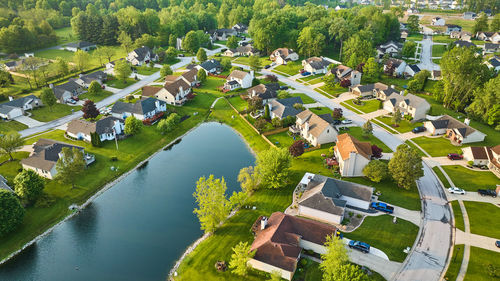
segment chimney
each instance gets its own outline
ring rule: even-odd
[[[268,219],[267,217],[263,217],[261,221],[261,230],[264,230],[266,227],[268,223]]]
[[[13,101],[14,100],[12,96],[7,97],[9,98],[9,101]]]
[[[464,123],[465,125],[469,126],[470,124],[470,119],[469,118],[465,118]]]

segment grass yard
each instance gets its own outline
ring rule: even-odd
[[[326,74],[317,74],[313,75],[309,75],[305,77],[299,79],[302,80],[299,82],[308,82],[310,84],[315,84],[321,82],[321,78]],[[319,79],[319,82],[310,83],[311,81]]]
[[[300,97],[303,103],[305,104],[309,104],[316,103],[316,100],[315,100],[307,95],[302,93],[293,93],[289,95],[292,97]]]
[[[82,106],[71,106],[64,104],[57,103],[50,108],[47,106],[43,106],[34,110],[30,111],[31,115],[30,117],[41,122],[46,122],[54,120],[63,117],[72,113],[80,110]]]
[[[500,277],[498,271],[500,268],[500,253],[487,250],[475,247],[471,247],[470,257],[466,275],[465,276],[464,281],[489,281],[500,280]]]
[[[432,48],[432,57],[442,57],[442,56],[447,50],[447,46],[445,45],[433,45]]]
[[[138,74],[142,75],[146,75],[148,76],[153,74],[161,70],[160,69],[154,67],[152,68],[148,66],[144,66],[140,67],[136,67],[137,71]]]
[[[299,74],[300,69],[302,69],[302,66],[300,58],[299,60],[295,61],[290,61],[285,65],[279,65],[274,68],[276,71],[287,74],[287,75],[292,76],[298,74]]]
[[[55,32],[58,39],[58,44],[63,44],[71,42],[76,40],[76,38],[73,32],[71,27],[62,27],[64,28],[55,29],[54,32]]]
[[[421,34],[411,34],[410,36],[409,34],[406,40],[417,41],[422,41],[423,39],[423,35]]]
[[[240,64],[245,65],[249,65],[249,57],[245,56],[241,57],[238,57],[232,60],[232,63]],[[269,58],[270,57],[259,57],[259,60],[262,67],[266,66],[264,65],[269,65],[271,62]]]
[[[0,132],[3,133],[10,131],[20,131],[28,128],[29,127],[17,121],[13,120],[7,121],[1,120],[0,123]]]
[[[412,247],[418,232],[418,226],[402,219],[398,219],[396,224],[393,223],[393,217],[388,215],[380,215],[382,216],[366,217],[360,227],[351,233],[344,233],[344,236],[350,239],[362,241],[367,243],[374,247],[379,249],[386,253],[391,261],[403,262],[407,255],[402,251],[407,247]]]
[[[449,153],[461,153],[461,147],[455,146],[450,143],[449,139],[442,137],[432,137],[420,136],[422,137],[413,138],[412,140],[423,149],[433,157],[445,156]]]
[[[283,147],[287,148],[291,146],[295,141],[293,138],[293,137],[290,136],[288,131],[284,131],[286,132],[283,132],[267,136],[266,137],[274,144],[278,147]]]
[[[469,218],[470,228],[471,233],[496,238],[500,238],[500,221],[497,219],[500,214],[500,208],[490,203],[479,202],[471,201],[463,201]]]
[[[416,150],[418,154],[422,157],[427,157],[427,155],[417,147],[411,142],[408,140],[406,140],[405,143],[406,144]]]
[[[229,102],[240,112],[241,112],[247,109],[248,108],[248,104],[247,101],[246,101],[239,96],[235,96],[235,97],[228,98]]]
[[[462,263],[464,251],[464,245],[455,245],[453,249],[453,255],[451,259],[450,264],[447,271],[445,276],[445,280],[456,280],[457,277]]]
[[[225,84],[225,79],[214,77],[209,76],[202,84],[199,88],[195,88],[193,89],[195,93],[207,93],[219,95],[222,93],[216,89]]]
[[[327,114],[331,114],[332,112],[332,110],[330,108],[326,107],[316,107],[312,108],[309,108],[309,110],[318,115]]]
[[[441,60],[442,59],[432,59],[432,62],[439,65]]]
[[[113,95],[113,93],[108,91],[102,90],[95,94],[91,94],[87,92],[83,94],[79,95],[79,99],[82,100],[89,99],[93,101],[93,102],[97,102],[102,100],[112,95]]]
[[[373,146],[373,144],[376,145],[384,151],[382,152],[392,152],[392,150],[380,140],[376,137],[373,135],[367,136],[363,136],[362,128],[360,127],[347,127],[350,129],[347,131],[342,131],[344,130],[339,131],[339,134],[344,133],[348,133],[360,141],[365,142],[370,142]]]
[[[474,171],[459,165],[447,165],[442,167],[443,169],[453,181],[455,185],[465,190],[475,192],[479,189],[495,189],[496,184],[500,184],[500,180],[490,171]]]
[[[115,88],[119,89],[123,89],[137,82],[138,81],[132,78],[128,78],[125,80],[118,79],[108,78],[108,80],[104,82],[105,84],[106,85]]]
[[[65,50],[55,49],[49,49],[41,51],[35,52],[35,56],[38,57],[55,60],[59,57],[69,62],[73,61],[74,52],[69,51]]]
[[[389,86],[394,85],[397,90],[403,90],[405,86],[407,86],[409,80],[394,77],[386,75],[387,74],[382,74],[379,81],[380,82]]]
[[[348,89],[341,87],[340,86],[332,88],[326,85],[324,85],[322,86],[314,89],[318,92],[330,98],[338,97],[341,94],[348,91]]]
[[[432,168],[433,170],[436,174],[441,182],[443,183],[445,189],[451,187],[450,183],[449,182],[439,168],[439,167],[436,166]]]
[[[321,280],[322,278],[322,272],[320,268],[318,263],[307,258],[303,258],[299,260],[299,262],[298,267],[293,277],[292,281],[312,281]],[[305,265],[301,264],[305,261]]]
[[[423,124],[422,122],[411,122],[407,120],[403,119],[402,119],[398,127],[393,127],[392,117],[382,116],[381,116],[376,118],[376,119],[389,126],[400,133],[404,133],[409,132],[414,128],[420,126],[424,125]]]
[[[350,106],[355,108],[365,113],[368,113],[373,112],[379,109],[382,102],[376,99],[371,99],[373,100],[368,100],[360,102],[363,104],[359,105],[355,104],[354,101],[355,100],[348,100],[342,103],[343,104],[347,104],[347,106]]]
[[[455,201],[451,201],[452,209],[453,209],[455,226],[458,229],[465,231],[463,215],[458,201],[454,200]]]

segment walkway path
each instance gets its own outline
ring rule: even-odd
[[[22,115],[12,119],[23,124],[29,127],[30,128],[40,126],[46,124],[44,123],[34,119],[27,116]]]
[[[463,258],[459,273],[458,274],[456,281],[463,281],[466,274],[470,257],[470,245],[466,244],[465,243]],[[458,201],[460,206],[464,222],[464,226],[465,230],[466,233],[470,233],[470,226],[467,212],[465,206],[462,201]],[[458,237],[458,232],[459,230],[457,229],[457,235]]]

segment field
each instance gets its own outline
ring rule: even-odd
[[[74,63],[74,53],[70,51],[63,50],[57,49],[47,49],[35,52],[35,56],[52,60],[54,60],[60,57],[70,63]],[[88,52],[90,55],[90,59],[88,62],[88,68],[94,68],[103,65],[108,62],[106,58],[100,61],[98,57],[93,55],[95,49]],[[110,48],[113,48],[115,53],[111,59],[112,61],[117,59],[126,57],[127,54],[123,48],[119,46],[113,46]]]
[[[46,122],[54,120],[63,117],[72,113],[80,110],[82,106],[71,106],[64,104],[57,103],[50,108],[47,106],[40,107],[31,111],[31,118],[32,118],[41,122]]]
[[[500,221],[497,219],[500,214],[500,208],[490,203],[477,202],[469,201],[464,201],[467,212],[469,218],[470,228],[471,233],[472,233],[489,237],[498,238],[500,237]]]
[[[475,192],[479,189],[495,189],[496,184],[500,184],[500,180],[490,171],[474,171],[458,165],[442,166],[443,169],[453,181],[455,185],[468,191]]]
[[[1,120],[0,123],[0,132],[3,133],[10,131],[20,131],[28,128],[29,127],[17,121],[13,120],[7,121]]]

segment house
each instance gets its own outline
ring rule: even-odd
[[[95,156],[86,153],[83,147],[76,146],[54,140],[41,138],[32,145],[33,151],[28,158],[23,159],[20,161],[23,169],[35,171],[38,175],[52,180],[57,175],[56,164],[59,159],[63,148],[68,148],[72,149],[75,148],[81,151],[87,166],[95,161]]]
[[[120,59],[108,62],[108,64],[107,62],[105,66],[106,68],[106,72],[112,75],[114,75],[114,69],[116,62],[124,60],[124,58],[120,58]]]
[[[13,193],[14,192],[10,186],[9,187],[8,182],[1,174],[0,177],[0,190],[6,190]]]
[[[406,41],[407,38],[409,34],[408,35],[408,31],[401,31],[400,35],[400,39],[403,39],[401,40]]]
[[[130,103],[118,101],[114,104],[111,110],[111,115],[117,118],[125,119],[129,116],[133,116],[140,120],[144,120],[153,117],[158,114],[166,111],[166,102],[153,98],[149,97],[138,101],[134,103]]]
[[[188,71],[184,72],[180,77],[180,79],[182,79],[186,82],[192,87],[196,86],[200,82],[198,79],[198,70],[195,68],[193,68]]]
[[[314,220],[331,224],[340,224],[344,218],[345,207],[353,207],[359,209],[368,210],[370,205],[373,193],[373,188],[368,186],[318,175],[306,173],[299,184],[299,188],[303,190],[303,194],[298,203],[298,215],[302,217],[310,218]]]
[[[176,38],[176,49],[180,51],[182,50],[182,42],[184,38],[184,37],[180,38]]]
[[[419,12],[419,10],[415,8],[408,8],[406,11],[407,14],[418,14]]]
[[[412,65],[407,65],[405,70],[405,74],[412,77],[416,74],[421,71],[419,67],[415,64],[410,64]]]
[[[19,60],[6,62],[3,65],[3,67],[8,71],[14,71],[22,70],[23,65],[24,61],[24,59]]]
[[[269,83],[267,84],[260,84],[253,87],[247,90],[247,93],[249,98],[253,98],[258,97],[262,99],[264,105],[265,104],[266,104],[277,98],[277,93],[281,86],[277,83]]]
[[[477,47],[474,43],[466,41],[460,40],[458,40],[453,43],[456,47]]]
[[[152,61],[154,62],[158,60],[158,55],[153,53],[151,49],[150,48],[146,46],[142,46],[141,48],[138,48],[127,54],[126,60],[134,66],[140,66],[149,64],[151,60]]]
[[[442,79],[441,75],[441,71],[439,70],[435,70],[431,71],[431,77],[428,79],[433,80],[440,80]]]
[[[489,160],[488,168],[499,178],[500,178],[500,145],[496,145],[496,146],[490,148],[491,154],[491,156]],[[498,189],[497,192],[498,194]]]
[[[335,141],[337,137],[337,132],[336,128],[332,125],[333,121],[331,114],[327,114],[317,115],[309,110],[305,110],[298,114],[297,113],[297,117],[296,124],[289,129],[293,133],[298,133],[313,146],[318,146],[323,144],[330,143]]]
[[[300,114],[301,110],[294,107],[295,104],[299,104],[302,105],[303,103],[301,98],[299,97],[291,97],[289,98],[274,100],[269,103],[268,103],[270,111],[271,119],[277,118],[281,120],[289,116],[296,116],[299,112]]]
[[[498,52],[500,49],[500,44],[490,43],[485,43],[484,46],[483,55],[487,54],[494,53]]]
[[[311,73],[312,74],[326,74],[328,71],[327,67],[332,63],[322,57],[312,57],[301,61],[304,70]]]
[[[37,97],[33,95],[29,95],[15,100],[9,97],[10,101],[2,104],[0,104],[0,117],[7,120],[11,120],[17,117],[24,115],[27,110],[31,110],[38,107],[42,106],[41,100]]]
[[[453,32],[460,32],[462,31],[462,27],[458,25],[452,24],[446,24],[446,29],[445,33],[446,35],[450,35],[452,31]]]
[[[233,49],[228,49],[222,54],[225,56],[231,57],[244,56],[257,56],[261,53],[251,45],[253,44],[246,44],[244,45],[238,46],[237,48]]]
[[[467,20],[474,20],[476,17],[477,16],[476,13],[472,12],[464,12],[463,14],[463,18]]]
[[[124,130],[124,124],[123,120],[112,116],[108,116],[95,122],[90,122],[85,120],[77,119],[71,121],[68,125],[66,131],[66,135],[72,138],[89,142],[93,141],[92,140],[92,135],[96,133],[99,137],[100,141],[114,140],[117,135],[121,135]]]
[[[49,87],[53,89],[54,94],[60,103],[64,103],[70,100],[72,97],[77,96],[82,93],[84,88],[80,85],[74,81],[70,79],[69,81],[63,84],[57,85],[50,84]]]
[[[89,74],[80,74],[78,78],[76,79],[69,79],[72,80],[79,85],[85,88],[88,88],[93,81],[96,81],[101,85],[105,82],[107,78],[107,74],[105,72],[101,71],[97,71]]]
[[[385,54],[389,54],[392,57],[396,56],[401,52],[403,45],[400,43],[392,41],[387,42],[387,43],[379,45],[376,50],[377,52],[377,58],[382,59]]]
[[[188,100],[191,93],[191,85],[182,78],[178,77],[176,81],[170,82],[166,82],[163,87],[145,86],[142,91],[142,95],[148,97],[154,97],[159,100],[171,105],[181,106]]]
[[[492,43],[500,43],[500,32],[478,32],[476,35],[477,40],[488,41]]]
[[[383,101],[387,100],[389,96],[393,94],[393,93],[398,94],[400,93],[396,90],[395,90],[393,85],[391,85],[391,87],[376,89],[374,89],[375,97],[380,100]]]
[[[251,87],[254,77],[254,73],[252,70],[250,73],[245,71],[239,70],[233,70],[227,78],[227,82],[224,85],[224,89],[229,91],[241,88],[245,89]]]
[[[299,59],[299,55],[291,49],[285,48],[278,48],[272,52],[270,56],[270,60],[274,62],[278,65],[286,65],[288,61],[296,61]]]
[[[197,69],[204,69],[207,74],[218,74],[222,71],[222,67],[219,61],[214,59],[210,59],[196,66]]]
[[[354,70],[347,66],[342,65],[338,65],[337,67],[330,69],[329,74],[326,75],[335,75],[337,81],[340,82],[344,80],[348,80],[350,81],[350,85],[356,85],[360,84],[361,80],[362,73],[356,70]]]
[[[468,32],[464,31],[459,31],[461,32],[456,31],[452,31],[451,33],[450,31],[450,38],[457,39],[464,41],[466,41],[470,42],[472,38],[472,34]]]
[[[430,109],[430,104],[426,100],[422,98],[412,94],[408,94],[404,95],[395,92],[388,96],[383,103],[383,109],[393,113],[395,113],[398,109],[402,115],[409,115],[415,120],[421,120],[426,118],[426,114]]]
[[[462,148],[463,156],[466,161],[472,161],[474,166],[485,166],[489,164],[490,160],[492,157],[492,153],[489,147],[483,147],[468,147]]]
[[[376,92],[379,90],[385,90],[389,87],[388,86],[382,83],[376,82],[378,83],[362,85],[351,86],[349,91],[359,97],[369,97],[376,96]]]
[[[437,119],[424,122],[424,126],[426,127],[427,131],[431,133],[431,135],[439,135],[446,134],[446,137],[450,139],[450,141],[459,145],[466,143],[470,143],[483,141],[486,135],[483,133],[469,126],[470,119],[467,119],[463,122],[462,122],[448,115],[444,115]]]
[[[86,51],[86,52],[97,48],[96,44],[84,41],[78,41],[80,42],[68,43],[64,48],[64,49],[72,52],[75,52],[79,50]]]
[[[444,26],[445,24],[445,19],[443,18],[438,17],[434,17],[433,19],[432,17],[431,24],[433,26]]]
[[[323,254],[327,252],[324,246],[327,237],[335,234],[336,228],[330,225],[304,218],[296,217],[279,212],[275,212],[268,218],[262,216],[257,219],[252,227],[255,238],[251,246],[251,251],[255,251],[255,254],[247,263],[249,267],[262,271],[270,273],[278,271],[283,279],[292,280],[295,271],[301,254],[302,249],[313,251],[318,254]]]
[[[370,142],[361,142],[352,136],[346,133],[345,133],[338,136],[336,145],[334,148],[334,153],[339,164],[339,169],[340,173],[343,177],[347,177],[364,176],[363,171],[364,167],[370,162],[372,154],[372,150]]]
[[[493,69],[494,71],[499,72],[500,70],[500,58],[496,56],[495,56],[484,63],[490,68],[488,69]]]
[[[224,41],[228,39],[228,38],[232,36],[236,36],[238,33],[237,31],[233,29],[228,29],[224,28],[222,29],[218,29],[214,31],[211,38],[215,41],[217,40],[220,41]]]
[[[401,76],[403,75],[407,65],[407,63],[403,60],[393,58],[389,58],[391,59],[388,59],[383,68],[385,73],[389,75],[396,76]]]
[[[247,33],[248,31],[248,26],[242,23],[238,23],[236,24],[231,28],[238,33]]]

